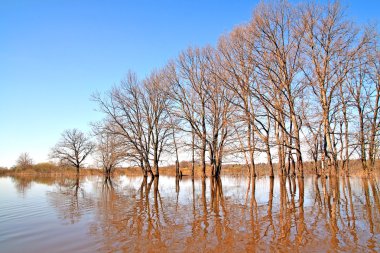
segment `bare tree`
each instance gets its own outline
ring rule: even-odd
[[[319,103],[323,121],[323,142],[322,165],[323,169],[327,169],[327,160],[331,161],[330,165],[333,167],[332,174],[337,174],[337,153],[333,138],[333,133],[331,121],[334,104],[337,100],[337,94],[342,83],[351,67],[351,63],[359,49],[365,44],[363,40],[358,43],[358,30],[354,27],[352,23],[344,19],[344,11],[338,2],[334,2],[324,6],[310,4],[302,8],[302,23],[305,33],[305,38],[304,55],[306,59],[305,63],[303,67],[304,74]]]
[[[206,85],[208,81],[207,68],[206,53],[205,49],[193,48],[189,48],[189,49],[181,53],[175,62],[169,65],[171,75],[172,91],[172,99],[177,103],[177,116],[186,121],[190,128],[190,130],[185,130],[197,136],[200,140],[200,145],[198,148],[200,152],[201,165],[203,177],[206,177],[206,153],[207,147],[206,137],[207,133],[206,118],[206,105],[208,97],[206,93]],[[195,146],[194,142],[191,143]]]
[[[67,165],[72,166],[76,168],[78,174],[81,167],[82,167],[85,160],[94,150],[94,144],[91,142],[89,137],[79,130],[74,128],[75,129],[70,129],[66,130],[61,134],[61,138],[57,144],[52,149],[49,155],[50,159],[58,159],[60,163]]]
[[[304,88],[305,88],[300,74],[301,70],[301,46],[303,42],[303,33],[299,26],[299,16],[296,9],[285,1],[280,1],[275,4],[262,4],[255,10],[253,19],[250,25],[251,32],[255,34],[256,41],[253,47],[257,64],[257,70],[259,87],[253,87],[253,95],[257,97],[266,108],[270,116],[275,122],[275,129],[279,151],[279,157],[280,173],[284,171],[285,148],[288,148],[288,160],[293,162],[293,149],[297,158],[297,172],[303,177],[303,162],[302,158],[300,134],[302,123],[300,116],[299,109]]]
[[[365,171],[367,168],[367,152],[366,148],[365,127],[366,110],[370,101],[369,102],[369,97],[368,90],[366,86],[366,65],[363,61],[365,58],[361,56],[358,56],[355,62],[357,62],[355,67],[352,68],[348,75],[348,83],[349,81],[348,89],[350,93],[352,99],[352,103],[353,107],[357,110],[357,115],[356,119],[359,124],[358,138],[358,142],[362,167]]]
[[[232,136],[233,128],[232,118],[233,113],[231,100],[232,102],[234,95],[232,91],[223,85],[223,81],[226,77],[226,73],[224,69],[220,67],[220,57],[217,51],[211,48],[207,48],[206,52],[208,80],[205,85],[207,98],[205,105],[206,111],[206,123],[209,127],[209,131],[207,131],[206,139],[209,149],[209,155],[212,173],[212,176],[219,177],[222,169],[222,163],[226,153],[226,147],[228,147],[228,139]]]
[[[171,97],[174,102],[175,106],[173,111],[176,116],[186,122],[187,127],[181,128],[184,132],[191,133],[191,146],[195,147],[195,135],[200,141],[198,148],[200,151],[201,164],[203,177],[206,177],[206,152],[208,151],[213,176],[219,176],[221,168],[227,137],[232,132],[228,130],[231,110],[230,102],[228,97],[233,93],[223,86],[221,74],[223,72],[218,62],[217,51],[210,47],[200,49],[189,49],[181,54],[176,61],[168,65],[172,86]]]
[[[322,121],[319,113],[317,109],[318,105],[311,104],[308,99],[304,98],[304,104],[303,102],[304,110],[302,110],[303,115],[302,119],[306,128],[303,135],[308,146],[308,153],[313,162],[314,171],[317,176],[321,176],[319,171],[320,167],[319,161],[322,148],[321,146],[322,138],[322,134],[321,130],[322,126]]]
[[[127,156],[127,152],[125,151],[125,147],[121,138],[117,135],[108,132],[106,127],[102,124],[95,124],[93,127],[93,131],[96,137],[95,150],[95,160],[99,163],[103,170],[106,177],[109,177],[116,167],[125,160]]]
[[[125,80],[122,81],[120,86],[116,87],[103,98],[99,94],[95,94],[93,98],[99,105],[101,111],[106,114],[106,118],[109,124],[107,131],[111,134],[120,136],[126,146],[130,150],[126,150],[128,158],[137,163],[141,168],[145,177],[148,173],[152,176],[159,176],[159,165],[162,153],[168,149],[170,136],[171,136],[168,106],[167,86],[164,82],[163,72],[152,73],[150,77],[140,82],[134,73],[130,72]]]
[[[174,154],[178,176],[180,153],[187,147],[191,152],[193,177],[195,166],[195,154],[199,154],[203,177],[206,177],[206,160],[208,155],[213,176],[219,177],[224,160],[233,157],[244,159],[252,177],[256,176],[256,157],[265,153],[270,170],[270,177],[274,176],[274,158],[277,162],[280,175],[296,175],[303,176],[304,168],[305,147],[308,147],[309,157],[313,160],[315,173],[321,168],[323,175],[328,168],[331,175],[337,175],[339,167],[348,173],[349,159],[354,151],[359,150],[363,166],[374,165],[378,150],[380,94],[379,75],[379,54],[376,35],[372,37],[370,31],[356,28],[353,23],[344,17],[344,10],[337,1],[325,5],[316,3],[294,4],[281,0],[268,3],[262,2],[254,12],[250,22],[237,28],[219,40],[217,47],[190,48],[182,52],[161,71],[154,72],[142,81],[138,81],[135,74],[129,73],[126,79],[103,98],[98,95],[94,96],[109,123],[105,131],[121,140],[127,161],[139,165],[146,177],[148,173],[158,175],[163,154]],[[354,142],[352,136],[358,136],[358,143]]]
[[[135,164],[140,167],[145,177],[149,174],[153,175],[152,168],[150,167],[149,156],[150,141],[149,134],[146,130],[145,127],[146,118],[142,109],[142,92],[141,83],[138,81],[135,73],[129,72],[126,78],[121,83],[119,87],[115,87],[103,97],[99,94],[93,94],[93,100],[99,104],[100,111],[104,112],[106,115],[105,121],[110,123],[103,125],[105,126],[104,130],[109,134],[119,135],[123,139],[125,147],[128,147],[127,154],[127,159],[133,164]]]
[[[375,168],[376,152],[376,147],[377,145],[378,148],[379,144],[376,145],[376,137],[377,139],[379,135],[380,125],[380,119],[379,115],[380,111],[380,53],[378,41],[379,39],[377,34],[375,42],[371,48],[367,51],[368,55],[368,71],[369,81],[371,86],[369,94],[370,103],[369,104],[370,108],[370,112],[368,116],[370,124],[369,145],[369,157],[371,169]]]
[[[255,132],[258,132],[260,138],[265,138],[257,128],[254,121],[257,120],[256,111],[253,105],[252,97],[250,93],[250,86],[256,82],[256,75],[255,70],[256,64],[253,53],[253,47],[255,39],[245,25],[234,29],[229,36],[225,36],[220,39],[218,44],[219,60],[220,68],[225,71],[224,76],[220,78],[220,79],[226,87],[234,93],[234,99],[232,103],[236,109],[234,115],[237,121],[244,124],[242,136],[238,134],[238,138],[241,144],[240,149],[244,156],[251,176],[256,178],[256,172],[254,158],[256,146],[255,143]],[[242,137],[245,136],[244,141]]]
[[[143,106],[147,119],[147,123],[148,131],[150,134],[152,149],[151,151],[155,176],[159,176],[159,163],[161,160],[162,153],[170,149],[170,137],[172,136],[169,109],[168,84],[162,81],[166,80],[163,71],[159,73],[153,73],[144,83],[146,94],[143,100]]]
[[[30,168],[33,164],[33,161],[29,154],[30,153],[24,152],[26,153],[21,153],[16,162],[16,166],[19,168],[24,169]]]
[[[341,112],[341,119],[339,123],[340,127],[340,155],[341,165],[342,171],[343,169],[348,176],[349,172],[349,161],[350,155],[349,151],[350,147],[349,142],[350,144],[349,135],[349,118],[350,96],[347,87],[349,86],[344,84],[347,82],[343,82],[339,87],[339,97]],[[344,133],[343,130],[343,125],[344,127]],[[343,141],[344,138],[344,143]]]
[[[172,134],[171,139],[172,137],[173,146],[175,154],[175,169],[177,180],[181,177],[180,170],[179,155],[180,149],[180,145],[178,136],[176,134],[180,129],[179,124],[180,126],[180,119],[174,116],[176,115],[172,113],[169,113],[169,119],[170,127]],[[192,177],[194,177],[194,167],[192,170]]]

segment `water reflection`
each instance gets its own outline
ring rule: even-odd
[[[74,177],[63,177],[58,179],[60,180],[55,181],[55,188],[51,191],[47,192],[48,200],[52,207],[54,207],[58,212],[58,217],[63,220],[68,222],[69,224],[73,224],[79,222],[83,215],[94,206],[94,196],[87,192],[85,190],[82,186],[80,176]]]
[[[236,185],[233,178],[189,180],[174,180],[173,192],[167,191],[161,197],[159,180],[149,181],[143,178],[139,188],[134,191],[125,191],[121,188],[113,188],[112,206],[104,210],[99,208],[95,218],[97,222],[92,225],[91,234],[104,240],[104,250],[139,250],[143,251],[158,250],[219,251],[254,250],[277,250],[281,251],[296,250],[332,250],[343,251],[355,249],[366,249],[379,250],[377,243],[379,236],[379,214],[380,210],[378,184],[375,179],[354,179],[355,186],[353,191],[351,178],[332,178],[328,179],[315,177],[303,178],[288,177],[275,179],[271,178],[251,179],[245,185]],[[165,179],[163,187],[171,188],[169,179]],[[107,202],[100,198],[98,204],[104,208]],[[361,180],[363,189],[358,187]],[[237,187],[245,191],[235,191]],[[356,213],[360,213],[361,217],[355,217]],[[182,183],[186,186],[179,188]],[[356,226],[357,221],[361,227]]]
[[[32,185],[33,182],[42,184],[46,185],[50,185],[54,184],[57,180],[59,178],[55,177],[45,176],[40,176],[34,175],[36,176],[26,175],[20,175],[16,176],[10,177],[13,182],[16,190],[20,195],[24,197],[26,196],[28,191],[31,189]]]
[[[12,177],[12,181],[14,182],[14,185],[18,193],[24,197],[26,197],[25,196],[27,192],[31,187],[33,180],[29,177]]]
[[[121,251],[188,251],[192,252],[269,251],[287,252],[292,251],[379,251],[380,217],[379,183],[377,177],[372,179],[352,177],[332,178],[300,177],[258,178],[230,177],[199,179],[163,177],[153,179],[136,177],[104,178],[61,178],[54,181],[54,188],[47,193],[49,203],[57,212],[58,218],[64,220],[66,224],[72,224],[84,219],[88,220],[87,235],[97,242],[92,250],[104,252]],[[15,186],[20,188],[20,181],[15,181]]]

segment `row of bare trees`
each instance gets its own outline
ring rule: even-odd
[[[286,1],[276,1],[268,3],[260,3],[254,11],[252,19],[246,24],[238,26],[229,34],[222,36],[215,47],[189,48],[182,52],[162,69],[141,80],[132,72],[117,86],[105,94],[95,94],[93,98],[105,116],[104,120],[93,125],[97,139],[97,153],[106,171],[110,171],[121,162],[140,167],[144,175],[158,176],[160,164],[175,161],[177,176],[179,172],[179,160],[181,155],[192,161],[192,176],[198,163],[203,175],[206,176],[206,164],[210,166],[212,176],[219,177],[224,162],[244,162],[253,178],[257,175],[255,161],[267,162],[271,178],[275,175],[275,169],[281,175],[296,175],[303,176],[305,159],[313,161],[316,174],[337,174],[340,170],[349,174],[349,160],[360,158],[364,171],[373,169],[379,153],[380,56],[377,29],[371,27],[361,28],[346,18],[344,10],[339,3],[319,4],[312,2],[304,4],[291,4]],[[78,161],[70,161],[77,167]]]

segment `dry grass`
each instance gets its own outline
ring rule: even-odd
[[[13,169],[0,168],[0,175],[57,175],[55,176],[64,175],[76,175],[76,169],[71,167],[63,167],[48,163],[41,163],[25,168],[11,168]],[[226,175],[243,176],[248,176],[249,172],[247,166],[240,164],[228,164],[223,166],[222,170],[222,174]],[[142,176],[141,168],[135,167],[129,167],[127,168],[119,168],[115,170],[114,175]],[[350,175],[363,176],[368,175],[368,172],[363,170],[359,160],[354,160],[350,162],[349,171],[350,169]],[[265,176],[269,175],[269,166],[266,164],[256,164],[256,172],[258,176]],[[175,165],[167,166],[160,167],[160,175],[175,176]],[[184,176],[191,176],[191,162],[180,162],[180,169],[183,175]],[[102,170],[93,168],[80,169],[80,174],[84,176],[87,175],[102,175]],[[304,162],[304,175],[315,174],[313,164],[309,162]],[[202,176],[201,167],[196,165],[195,170],[195,177],[198,177]],[[380,161],[377,161],[374,173],[379,173]],[[211,170],[210,166],[207,166],[206,171],[206,176],[211,176]],[[274,164],[276,176],[278,173],[277,168],[277,164]],[[340,173],[344,173],[342,170]]]
[[[248,168],[244,165],[240,164],[228,164],[223,166],[222,170],[222,174],[227,175],[231,175],[240,176],[238,175],[248,176],[249,174]],[[363,171],[360,160],[352,160],[349,165],[350,175],[354,175],[361,176],[369,174],[365,171]],[[114,174],[123,175],[142,175],[141,169],[136,167],[132,168],[125,168],[116,170]],[[256,165],[256,170],[257,176],[269,176],[269,165],[262,163]],[[175,176],[175,165],[160,167],[160,175]],[[191,162],[180,162],[180,169],[184,176],[191,176]],[[304,162],[304,175],[314,175],[315,173],[313,165],[311,162]],[[195,177],[199,177],[202,176],[201,167],[196,165],[195,170]],[[210,166],[207,166],[206,171],[206,175],[209,176],[211,175],[211,170]],[[376,166],[375,173],[378,173],[380,166],[380,161],[377,161]],[[275,175],[278,175],[277,164],[274,164],[275,171]]]
[[[9,169],[0,169],[0,175],[76,175],[76,169],[72,167],[68,167],[58,166],[51,163],[41,163],[25,168],[19,168],[17,167]],[[99,174],[99,176],[102,172],[100,170],[91,168],[81,169],[80,172],[81,175],[92,175]]]

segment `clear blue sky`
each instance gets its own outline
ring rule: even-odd
[[[214,45],[220,35],[231,30],[234,26],[248,21],[254,7],[258,1],[185,0],[117,1],[89,1],[71,0],[59,1],[27,0],[0,0],[0,166],[13,166],[20,152],[28,152],[36,162],[46,161],[49,150],[58,140],[61,132],[68,128],[78,128],[84,131],[89,131],[88,123],[100,119],[102,115],[94,111],[96,105],[88,99],[94,91],[105,91],[122,79],[129,69],[134,70],[142,77],[154,69],[162,66],[182,50],[191,45],[202,46],[208,44]],[[375,21],[380,10],[380,1],[351,1],[342,3],[349,6],[348,14],[359,22]]]

